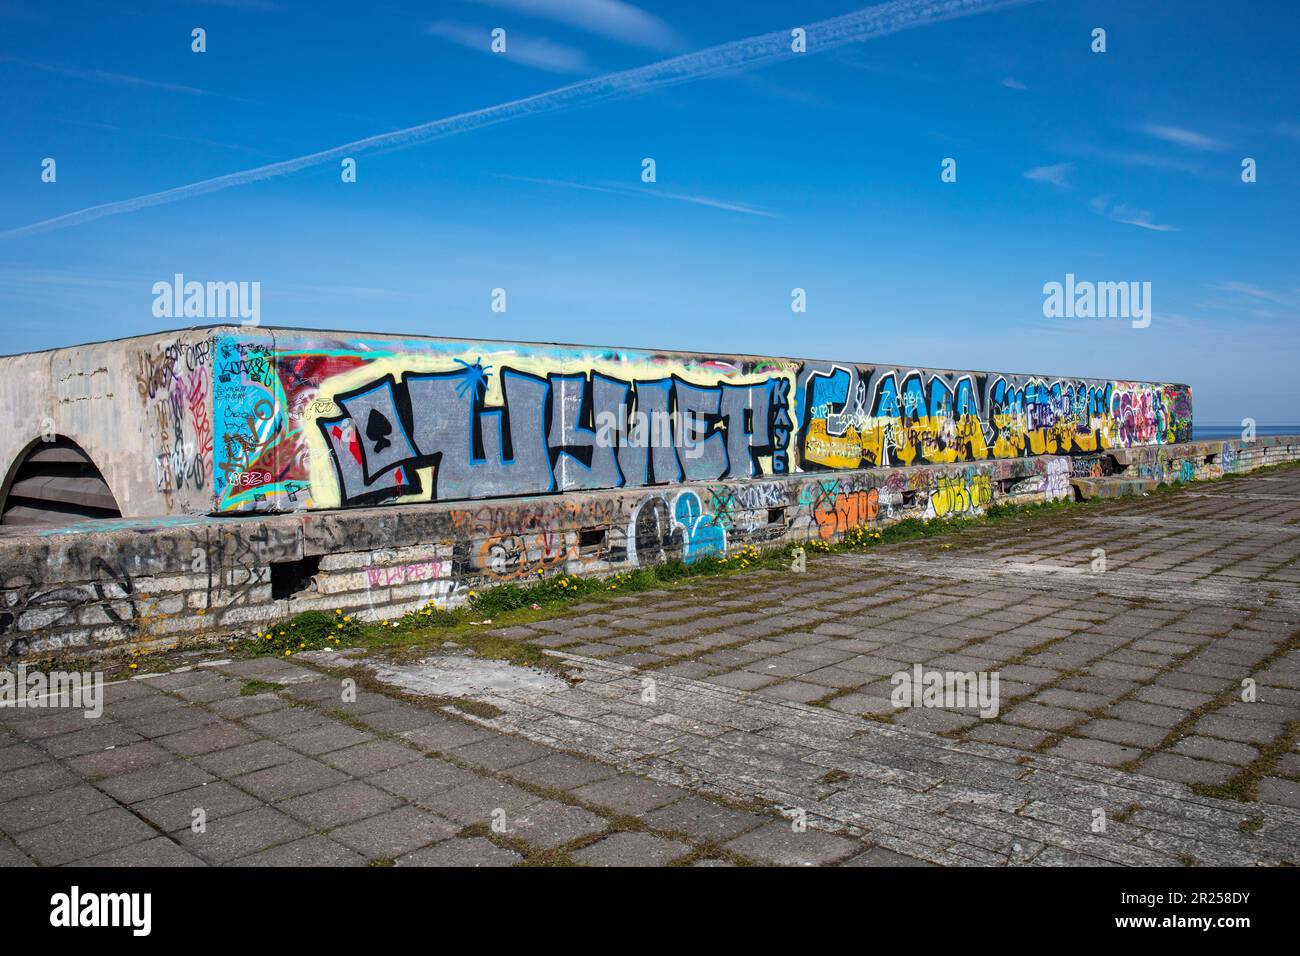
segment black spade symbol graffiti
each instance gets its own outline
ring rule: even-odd
[[[392,425],[388,419],[376,409],[371,409],[368,418],[366,430],[366,437],[374,442],[374,452],[377,453],[382,451],[392,443],[387,436],[391,434],[393,430]]]

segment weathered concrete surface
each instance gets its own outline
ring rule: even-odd
[[[582,683],[577,690],[532,696],[523,701],[489,695],[487,699],[506,708],[506,716],[482,722],[550,746],[564,748],[667,783],[733,799],[770,801],[789,817],[803,816],[810,825],[869,841],[890,850],[945,865],[1174,865],[1194,861],[1199,865],[1293,864],[1300,855],[1300,811],[1266,802],[1249,805],[1195,796],[1182,784],[1089,762],[971,741],[951,741],[924,730],[890,726],[764,694],[666,674],[655,677],[655,701],[645,702],[645,676],[636,667],[571,657]],[[1170,770],[1192,774],[1201,761],[1174,757]],[[1106,815],[1106,832],[1093,832],[1098,810]],[[1248,834],[1241,827],[1253,820],[1258,829]]]
[[[129,643],[152,646],[252,632],[271,621],[302,610],[340,608],[365,618],[389,618],[434,602],[450,606],[462,602],[468,590],[554,573],[602,575],[672,558],[686,560],[786,542],[831,541],[858,527],[879,527],[904,519],[979,515],[993,504],[1024,504],[1069,497],[1077,458],[1037,457],[823,474],[506,499],[235,518],[176,518],[95,522],[0,537],[0,655],[34,655],[72,649],[96,650]],[[1236,474],[1300,458],[1300,438],[1269,438],[1251,442],[1186,443],[1130,453],[1123,467],[1090,483],[1123,481],[1130,472],[1145,482],[1171,483]]]
[[[1300,612],[1293,599],[1300,576],[1300,468],[1280,471],[852,554],[812,557],[807,574],[771,572],[706,579],[656,593],[624,595],[504,633],[562,653],[582,680],[567,686],[439,684],[432,668],[430,692],[454,689],[501,709],[491,719],[421,708],[363,688],[355,704],[341,703],[339,678],[275,659],[222,663],[117,686],[99,722],[69,711],[0,711],[0,863],[356,863],[383,857],[406,863],[620,862],[647,865],[711,859],[792,864],[1245,865],[1300,862]],[[997,670],[1001,710],[992,720],[961,709],[891,707],[889,675],[916,665],[941,670]],[[1187,782],[1221,786],[1251,800],[1199,795]],[[249,679],[279,682],[283,690],[239,696]],[[190,831],[191,813],[208,811],[206,834]],[[809,828],[797,833],[779,812],[803,815]],[[312,667],[359,663],[316,655]],[[1240,699],[1244,678],[1256,684],[1252,703]],[[498,810],[509,833],[490,831]]]
[[[122,512],[136,516],[200,513],[210,511],[212,438],[211,413],[210,337],[204,330],[173,332],[0,358],[0,391],[8,411],[5,429],[0,429],[0,505],[6,501],[20,461],[29,451],[60,435],[85,449],[105,479]]]
[[[893,865],[919,862],[859,841],[814,830],[796,836],[770,807],[740,808],[464,721],[453,712],[428,709],[363,688],[345,702],[340,680],[287,661],[266,658],[233,662],[214,660],[161,676],[111,685],[103,717],[88,721],[79,710],[0,710],[0,866],[53,865],[118,866],[154,865],[357,866],[376,863],[403,866],[507,866],[526,863],[597,865],[733,865],[739,863]],[[251,679],[263,682],[259,694],[240,695]]]

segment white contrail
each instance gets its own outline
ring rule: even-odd
[[[793,53],[791,28],[731,42],[637,68],[608,74],[509,102],[350,142],[330,149],[120,201],[98,205],[1,232],[0,238],[10,238],[67,227],[117,214],[168,203],[282,175],[374,150],[406,146],[451,136],[526,116],[570,108],[774,61],[791,59],[937,22],[1018,5],[1034,0],[896,0],[804,26],[807,54]]]

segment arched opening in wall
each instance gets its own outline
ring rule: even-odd
[[[117,502],[99,470],[79,445],[60,435],[52,441],[39,441],[33,444],[15,466],[0,516],[0,525],[41,525],[62,523],[72,520],[113,518],[122,516]]]

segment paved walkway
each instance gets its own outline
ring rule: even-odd
[[[620,864],[1267,864],[1300,862],[1300,470],[1293,469],[874,550],[811,558],[806,575],[772,572],[714,578],[651,594],[623,595],[508,633],[568,657],[576,682],[564,685],[529,682],[476,695],[492,707],[475,716],[403,700],[364,683],[354,702],[341,700],[340,659],[208,661],[183,671],[113,686],[103,718],[86,721],[79,712],[0,710],[0,863],[470,864],[563,863]],[[965,708],[892,707],[890,676],[919,664],[924,670],[997,672],[1000,696],[996,718]],[[1243,680],[1253,681],[1254,700],[1243,700]]]

